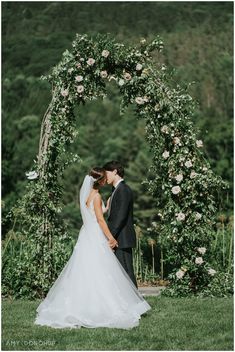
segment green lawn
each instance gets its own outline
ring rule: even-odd
[[[233,350],[233,298],[205,298],[201,299],[193,298],[171,298],[159,297],[147,297],[146,299],[152,307],[152,310],[148,312],[141,318],[139,326],[129,330],[103,328],[93,329],[82,328],[80,329],[55,329],[41,326],[37,326],[33,324],[36,314],[35,310],[40,301],[13,301],[3,300],[2,305],[2,350]]]

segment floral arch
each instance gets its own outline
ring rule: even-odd
[[[161,246],[167,248],[167,260],[173,264],[173,269],[169,277],[171,281],[168,291],[170,294],[178,290],[186,293],[198,293],[208,284],[215,272],[207,260],[210,249],[211,231],[216,210],[214,192],[221,187],[226,187],[225,182],[213,173],[203,153],[203,142],[197,139],[195,129],[191,119],[195,104],[186,90],[172,84],[171,75],[165,66],[153,59],[152,51],[162,52],[164,42],[158,37],[149,43],[143,38],[135,48],[117,42],[108,35],[98,35],[94,38],[77,34],[70,51],[66,49],[59,64],[53,68],[51,73],[41,77],[51,84],[52,98],[42,121],[38,156],[33,171],[26,174],[29,180],[26,194],[16,207],[12,210],[12,214],[20,220],[24,219],[23,231],[25,235],[24,252],[27,259],[15,263],[13,275],[22,278],[17,287],[10,288],[19,296],[27,294],[31,297],[41,297],[45,295],[70,254],[66,250],[69,238],[59,214],[61,210],[60,199],[63,191],[59,179],[68,164],[79,160],[79,156],[66,153],[66,146],[73,141],[77,134],[75,125],[74,104],[84,104],[88,101],[106,96],[106,81],[114,80],[118,85],[122,99],[120,110],[122,114],[129,104],[133,104],[137,118],[143,118],[146,123],[146,137],[152,152],[152,169],[156,178],[147,181],[149,190],[154,196],[159,221],[152,224],[152,232],[158,232]]]

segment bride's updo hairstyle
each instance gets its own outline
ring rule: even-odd
[[[99,189],[103,184],[103,183],[106,179],[106,173],[104,168],[99,167],[95,167],[90,170],[89,175],[96,179],[93,186],[93,189]]]

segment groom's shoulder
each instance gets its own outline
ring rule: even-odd
[[[124,181],[125,182],[121,182],[118,188],[119,188],[120,195],[121,194],[122,194],[129,198],[129,199],[133,199],[133,192],[129,185]]]
[[[122,182],[121,183],[122,187],[130,192],[132,192],[131,188],[130,187],[125,181],[125,180]]]

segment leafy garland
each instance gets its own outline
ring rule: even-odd
[[[143,38],[137,47],[128,47],[117,42],[108,35],[98,35],[94,38],[77,34],[72,44],[72,50],[64,52],[61,62],[53,68],[51,73],[41,77],[52,85],[52,99],[43,120],[38,157],[35,163],[35,170],[26,174],[30,181],[25,195],[12,211],[13,216],[27,219],[25,226],[27,237],[25,244],[25,251],[27,255],[27,262],[16,263],[13,275],[18,276],[19,270],[23,279],[27,271],[27,280],[22,280],[17,287],[11,287],[13,292],[25,292],[34,297],[45,295],[54,280],[69,257],[69,253],[65,251],[66,244],[70,239],[59,216],[61,210],[60,199],[63,191],[59,179],[68,164],[81,160],[77,154],[68,154],[65,147],[74,141],[77,134],[74,106],[85,103],[90,100],[106,97],[106,82],[113,80],[117,83],[122,99],[120,110],[122,115],[129,104],[133,104],[137,118],[143,118],[146,122],[146,136],[153,154],[152,168],[156,179],[145,181],[155,199],[159,222],[152,224],[151,232],[159,233],[160,245],[166,249],[166,259],[174,268],[170,276],[171,283],[165,294],[172,293],[172,286],[177,292],[177,287],[187,293],[196,293],[202,290],[216,272],[207,261],[207,256],[210,250],[211,230],[216,210],[214,194],[217,189],[228,186],[220,177],[214,175],[202,152],[203,142],[197,139],[191,118],[194,107],[192,97],[180,87],[171,87],[172,83],[170,75],[165,65],[154,63],[151,53],[155,50],[161,52],[163,48],[163,41],[158,37],[149,44]],[[37,271],[32,271],[26,263],[33,263]]]

